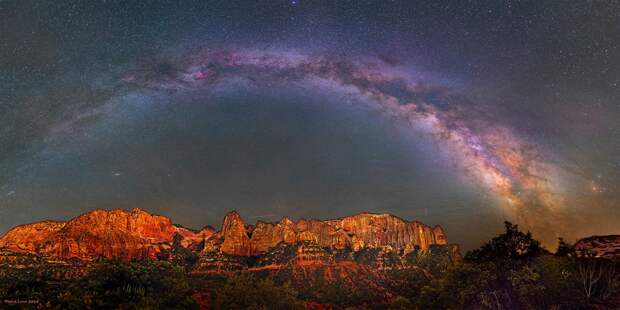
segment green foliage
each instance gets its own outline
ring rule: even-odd
[[[424,287],[417,302],[418,307],[432,309],[450,309],[473,308],[492,308],[499,300],[504,298],[503,293],[499,288],[497,274],[494,265],[490,264],[474,264],[467,263],[454,266],[447,271],[443,277],[436,279],[429,285]]]
[[[618,274],[618,268],[617,264],[606,260],[593,257],[584,257],[577,260],[577,277],[581,285],[581,290],[586,301],[589,302],[600,302],[620,292],[620,274]]]
[[[445,271],[454,264],[449,246],[437,245],[431,245],[427,251],[424,251],[417,249],[406,255],[405,258],[408,264],[424,269],[433,275],[439,275]]]
[[[615,272],[616,264],[593,259],[578,259],[574,257],[571,247],[560,239],[560,245],[555,255],[548,253],[530,234],[519,231],[517,226],[506,222],[506,232],[485,243],[481,248],[468,253],[464,263],[455,265],[421,289],[420,297],[415,300],[417,308],[426,309],[542,309],[559,308],[574,309],[589,308],[591,302],[604,303],[607,298],[620,291],[620,280]]]
[[[388,309],[391,310],[405,310],[412,309],[414,308],[414,304],[408,299],[404,297],[400,296],[399,296],[390,303]]]
[[[322,285],[314,287],[315,291],[311,292],[311,298],[319,301],[319,302],[333,306],[337,308],[344,308],[348,306],[361,306],[375,303],[379,298],[376,291],[374,291],[368,286],[363,286],[362,283],[352,283],[342,278],[337,278],[330,281],[324,281]]]
[[[58,304],[64,309],[97,308],[150,309],[166,308],[171,309],[189,309],[198,308],[191,296],[191,287],[183,267],[165,262],[156,261],[134,262],[128,263],[116,261],[104,262],[85,277],[72,282],[58,294]]]
[[[485,243],[481,248],[471,251],[466,255],[465,259],[470,262],[507,261],[517,261],[533,257],[546,252],[541,246],[539,241],[533,239],[530,232],[524,233],[518,230],[518,226],[506,221],[505,226],[506,232]]]
[[[215,309],[303,309],[301,302],[297,298],[297,292],[288,284],[278,285],[270,279],[261,279],[248,275],[231,276],[223,286],[215,291],[215,296],[213,302]]]
[[[188,267],[194,258],[181,247],[175,252],[174,263],[155,261],[134,262],[100,261],[93,264],[94,268],[84,276],[58,281],[58,272],[73,270],[66,266],[50,264],[27,257],[20,258],[26,268],[0,268],[0,299],[40,300],[39,308],[51,309],[197,309],[197,304],[193,297],[215,309],[301,309],[306,303],[338,309],[579,309],[609,306],[609,300],[620,293],[620,269],[617,263],[591,257],[576,258],[571,246],[560,239],[556,254],[547,253],[530,234],[519,231],[517,226],[506,222],[506,231],[468,254],[464,262],[453,262],[449,247],[433,246],[427,251],[414,250],[405,257],[407,268],[401,268],[400,257],[375,249],[368,249],[355,253],[343,252],[342,256],[355,255],[356,262],[376,266],[384,262],[384,270],[363,268],[342,274],[335,268],[282,269],[275,276],[271,273],[244,274],[228,277],[224,274],[196,276],[188,274]],[[262,264],[287,261],[288,256],[293,255],[294,247],[282,246],[279,251],[263,259]]]
[[[154,261],[136,262],[102,261],[97,263],[96,267],[85,276],[66,280],[56,280],[53,274],[53,268],[44,264],[34,269],[22,270],[12,274],[7,278],[0,279],[0,298],[12,300],[39,300],[41,306],[52,309],[97,309],[101,308],[116,309],[196,309],[197,305],[191,297],[191,286],[184,268],[165,262]]]
[[[431,284],[432,278],[426,271],[420,268],[413,268],[411,269],[398,269],[387,272],[390,280],[388,283],[390,290],[396,294],[410,300],[417,300],[423,288]]]
[[[552,304],[565,306],[574,305],[582,305],[585,301],[579,288],[579,282],[577,278],[577,273],[576,260],[568,256],[546,255],[540,255],[533,260],[531,264],[536,272],[540,275],[540,282],[545,287],[543,304],[548,305]]]
[[[543,302],[544,296],[546,292],[546,288],[541,280],[541,276],[532,266],[525,266],[517,270],[512,270],[508,279],[510,282],[510,287],[514,295],[515,303],[520,305],[525,309],[534,309]]]

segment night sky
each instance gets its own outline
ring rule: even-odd
[[[196,229],[208,224],[218,227],[224,214],[236,208],[248,222],[278,220],[284,215],[294,218],[333,218],[364,211],[384,212],[445,227],[450,240],[471,249],[500,231],[504,220],[514,221],[551,247],[559,235],[570,240],[588,235],[620,233],[620,2],[614,1],[230,1],[20,1],[0,0],[0,234],[18,224],[46,219],[67,219],[95,208],[140,208],[170,217],[177,223]]]

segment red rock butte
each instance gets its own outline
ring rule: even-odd
[[[607,235],[605,236],[593,236],[579,240],[574,246],[575,253],[579,256],[602,258],[620,262],[620,235]]]
[[[389,214],[362,213],[333,220],[311,220],[301,219],[295,222],[285,217],[275,223],[258,221],[254,226],[246,224],[236,210],[226,214],[219,232],[208,226],[198,231],[192,230],[173,224],[169,218],[151,213],[135,208],[130,211],[118,209],[112,210],[97,209],[74,218],[68,221],[45,221],[17,226],[7,232],[0,240],[0,249],[14,252],[35,254],[54,259],[72,259],[91,260],[96,258],[153,259],[165,258],[174,248],[179,246],[200,254],[212,253],[243,257],[260,255],[281,244],[307,243],[327,248],[359,250],[369,248],[389,248],[407,253],[417,249],[424,251],[433,245],[447,245],[447,238],[441,226],[431,227],[416,221],[408,221]]]

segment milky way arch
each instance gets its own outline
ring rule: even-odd
[[[415,126],[422,127],[431,132],[460,167],[472,180],[496,195],[503,210],[549,241],[560,231],[557,209],[563,205],[554,177],[557,169],[535,145],[526,141],[509,128],[492,120],[492,116],[487,116],[466,98],[445,87],[421,83],[397,68],[380,60],[366,59],[342,59],[332,56],[299,54],[291,52],[268,52],[244,50],[203,50],[188,56],[150,59],[141,62],[132,69],[122,74],[118,87],[134,90],[152,90],[158,92],[174,92],[198,89],[210,89],[222,82],[234,78],[242,78],[263,85],[273,85],[284,82],[302,82],[310,80],[319,80],[333,86],[351,89],[375,103],[386,113],[406,120]]]

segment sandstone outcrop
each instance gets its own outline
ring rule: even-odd
[[[167,217],[152,214],[137,208],[130,211],[117,209],[111,211],[99,209],[86,213],[66,222],[54,222],[48,221],[18,226],[11,230],[0,239],[0,248],[12,251],[33,253],[54,259],[68,259],[75,258],[85,260],[91,260],[99,257],[129,259],[159,258],[165,256],[169,250],[176,234],[188,245],[193,242],[198,242],[201,237],[209,234],[208,230],[199,233],[195,233],[187,229],[175,226]]]
[[[616,261],[620,261],[620,235],[608,235],[606,236],[593,236],[579,240],[574,246],[575,253],[579,256],[588,256],[608,259]]]
[[[202,256],[207,266],[212,261],[222,262],[225,257],[254,257],[268,253],[280,245],[300,245],[298,260],[305,261],[309,253],[324,253],[321,251],[359,251],[363,249],[389,249],[402,255],[418,250],[424,251],[435,245],[447,245],[447,238],[441,226],[431,227],[415,221],[408,221],[389,214],[364,213],[332,220],[301,219],[295,222],[285,217],[276,223],[258,222],[253,226],[246,224],[236,211],[226,214],[219,232],[208,226],[198,231],[174,225],[169,218],[152,214],[136,208],[130,211],[96,209],[65,222],[57,221],[47,221],[17,226],[5,234],[0,240],[0,250],[36,254],[47,258],[61,260],[70,259],[91,260],[99,258],[144,259],[166,259],[177,254]],[[187,249],[180,252],[179,247]]]
[[[225,216],[221,230],[219,234],[223,240],[220,247],[220,251],[227,254],[239,256],[248,256],[252,253],[251,250],[250,239],[248,235],[248,231],[246,225],[237,212],[234,211],[229,213]]]
[[[35,252],[40,244],[52,234],[54,234],[65,226],[65,222],[55,221],[43,221],[30,224],[20,225],[15,227],[7,232],[0,240],[0,247],[9,250],[17,252]]]
[[[365,248],[375,248],[387,246],[409,252],[417,248],[424,250],[428,249],[430,245],[447,245],[447,239],[443,229],[439,226],[431,227],[415,221],[407,221],[389,214],[381,214],[363,213],[334,220],[309,220],[301,219],[296,223],[285,217],[276,223],[257,222],[255,227],[246,225],[237,212],[230,212],[225,218],[221,229],[205,248],[203,252],[219,252],[239,256],[248,256],[259,255],[266,252],[280,243],[293,244],[300,241],[312,242],[324,247],[332,247],[338,249],[350,248],[356,251]]]

